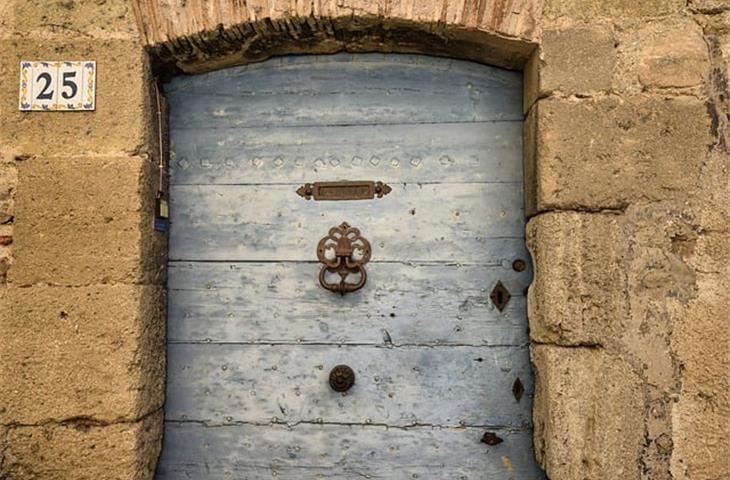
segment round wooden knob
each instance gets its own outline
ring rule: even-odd
[[[338,392],[345,392],[353,386],[355,382],[355,373],[348,365],[338,365],[331,370],[329,377],[329,383],[332,389]]]

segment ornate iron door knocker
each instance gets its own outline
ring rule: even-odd
[[[323,265],[320,271],[319,280],[322,287],[330,291],[343,294],[359,290],[366,283],[367,277],[364,265],[370,260],[371,252],[370,242],[360,235],[359,229],[351,227],[344,221],[339,227],[330,228],[328,235],[321,239],[317,247],[317,255],[319,260]],[[340,282],[331,282],[327,280],[328,274],[337,274]],[[347,281],[351,274],[357,275],[357,279],[354,283]]]

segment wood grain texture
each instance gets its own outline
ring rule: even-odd
[[[174,154],[170,168],[172,182],[176,185],[209,184],[290,183],[360,178],[375,179],[397,178],[400,182],[415,183],[441,182],[445,177],[451,182],[522,182],[521,122],[478,122],[446,124],[408,124],[298,127],[290,129],[252,128],[235,129],[203,128],[173,131]]]
[[[387,197],[366,201],[338,202],[310,202],[295,194],[296,186],[287,185],[205,186],[184,185],[171,187],[170,217],[171,233],[169,255],[171,260],[271,261],[310,261],[314,259],[317,242],[333,227],[345,221],[360,228],[373,247],[373,261],[427,262],[440,261],[495,265],[518,255],[525,259],[524,240],[524,214],[521,208],[522,194],[518,184],[397,184],[388,182],[394,190]]]
[[[443,426],[478,425],[529,428],[531,383],[529,362],[526,347],[386,347],[319,345],[273,345],[170,344],[168,348],[168,397],[165,416],[172,420],[193,420],[216,424],[239,421],[252,423],[274,421],[293,422],[372,423],[396,426],[423,424]],[[334,392],[327,381],[330,370],[338,364],[348,364],[356,373],[355,386],[345,394]],[[513,397],[512,386],[518,376],[526,387],[526,397],[519,402]]]
[[[373,263],[368,267],[369,287],[344,297],[322,290],[316,279],[320,266],[315,263],[176,263],[169,266],[168,342],[315,343],[390,345],[526,345],[528,337],[524,316],[525,300],[523,293],[531,278],[530,270],[519,273],[513,271],[510,262],[498,266],[412,265]],[[504,312],[499,312],[489,299],[489,293],[499,279],[513,295]]]
[[[543,478],[532,458],[530,433],[525,431],[494,430],[505,442],[492,447],[479,442],[486,429],[477,428],[440,428],[420,427],[403,429],[366,425],[301,425],[290,427],[283,425],[238,425],[222,427],[208,427],[200,424],[167,422],[164,440],[165,461],[158,472],[160,478],[221,480],[238,479],[252,480],[278,478],[290,480],[317,479],[415,479],[476,480],[495,479],[538,480]]]
[[[295,57],[193,77],[179,78],[169,85],[173,158],[171,175],[166,436],[158,478],[402,478],[540,478],[530,451],[532,388],[524,294],[532,271],[514,272],[513,260],[526,259],[522,194],[520,82],[515,74],[464,62],[404,55],[347,55]],[[373,247],[364,289],[342,297],[319,287],[315,247],[321,237],[344,220],[359,228]],[[306,201],[294,192],[303,182],[381,179],[394,189],[382,199],[333,202]],[[334,393],[326,379],[336,364],[349,364],[356,372],[356,385],[346,394]],[[513,296],[501,313],[488,295],[499,280]],[[488,428],[498,432],[505,442],[492,448],[478,441]],[[512,390],[518,377],[526,389],[518,401]]]
[[[335,56],[282,57],[265,68],[225,69],[191,79],[178,77],[166,89],[171,106],[169,118],[181,135],[188,129],[354,125],[376,125],[410,123],[438,123],[500,121],[518,121],[522,120],[520,79],[517,73],[496,69],[485,70],[476,64],[455,60],[408,55],[396,56],[339,54]]]

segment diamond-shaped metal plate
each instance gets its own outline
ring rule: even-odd
[[[509,301],[511,297],[511,295],[501,281],[498,281],[490,294],[490,298],[497,309],[501,312],[505,307]]]
[[[513,382],[512,391],[513,395],[517,402],[520,402],[525,390],[524,386],[519,378],[515,378],[517,379]]]

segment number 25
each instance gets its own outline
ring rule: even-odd
[[[75,80],[77,72],[63,72],[62,79],[62,84],[64,88],[60,95],[65,99],[71,99],[78,93],[78,86]],[[50,74],[45,72],[38,75],[38,80],[43,81],[44,85],[37,97],[38,100],[52,100],[54,92],[50,89],[52,78]]]

